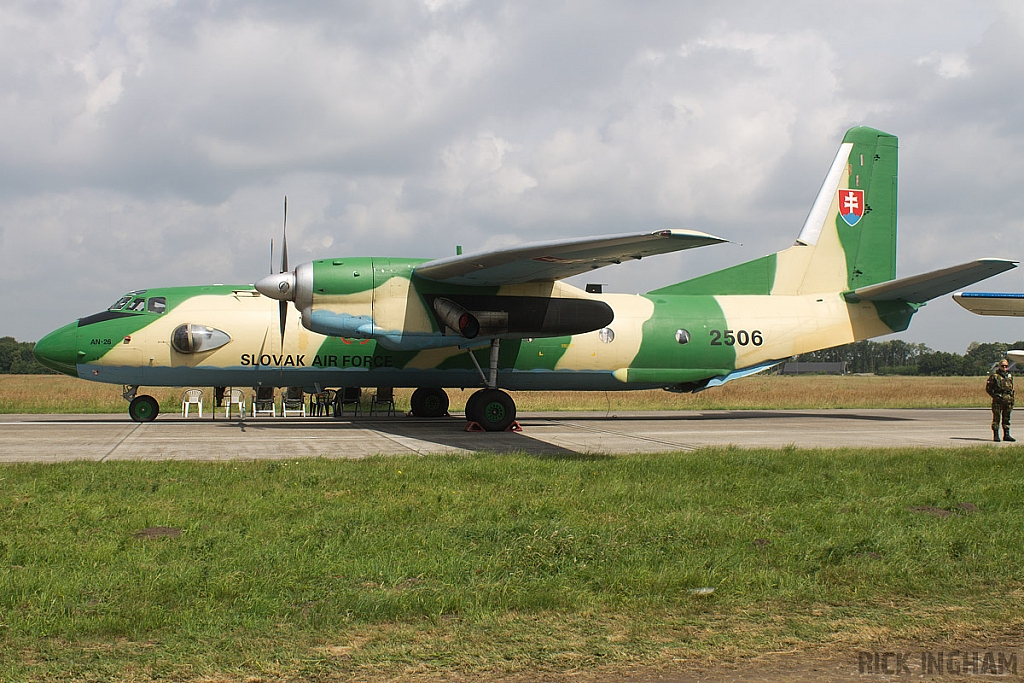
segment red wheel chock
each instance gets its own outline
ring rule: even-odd
[[[478,422],[472,421],[468,421],[464,431],[469,432],[484,432],[486,431]],[[523,431],[522,427],[518,421],[514,421],[503,431],[508,432],[521,432]]]

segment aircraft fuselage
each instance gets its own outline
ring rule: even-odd
[[[419,348],[390,343],[387,337],[370,338],[329,336],[306,329],[294,309],[289,317],[282,347],[278,326],[278,304],[247,285],[210,286],[143,290],[132,293],[122,309],[85,317],[46,336],[37,346],[37,355],[55,369],[87,380],[129,385],[180,386],[423,387],[475,387],[485,382],[467,352],[472,349],[481,367],[487,369],[491,337],[465,338],[428,318],[426,299],[415,292],[387,305],[401,313]],[[601,328],[580,334],[501,339],[497,374],[500,386],[513,390],[626,390],[658,387],[692,389],[705,380],[806,351],[891,332],[872,303],[849,304],[839,295],[764,296],[744,295],[589,294],[560,282],[555,292],[562,301],[599,302],[611,310],[611,320]],[[186,325],[199,340],[198,327],[223,333],[222,344],[205,351],[201,343],[174,342]],[[495,297],[513,301],[518,293],[513,289]],[[385,319],[374,306],[373,320]],[[420,316],[422,326],[410,321]]]

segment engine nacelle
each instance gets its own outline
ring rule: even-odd
[[[376,258],[344,258],[300,264],[293,272],[267,276],[256,283],[257,290],[269,297],[283,301],[293,301],[301,314],[303,326],[311,331],[330,336],[376,340],[390,349],[421,349],[460,345],[468,339],[496,337],[546,337],[579,334],[607,327],[615,317],[609,304],[586,296],[554,296],[556,286],[525,285],[503,288],[501,296],[491,287],[455,287],[413,276],[414,268],[424,260]]]

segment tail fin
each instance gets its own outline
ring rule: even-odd
[[[833,239],[838,239],[845,261],[846,289],[850,290],[895,279],[897,226],[897,163],[898,149],[896,137],[871,128],[857,127],[848,131],[797,241],[797,245],[828,246]],[[816,258],[838,259],[838,253],[815,254]],[[803,287],[814,287],[813,283],[803,283]],[[834,228],[836,236],[829,234]]]
[[[677,294],[800,294],[848,291],[893,279],[895,275],[897,226],[897,137],[868,127],[855,127],[847,132],[794,246],[775,254],[663,288],[652,293]]]

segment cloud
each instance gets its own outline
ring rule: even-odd
[[[752,1],[720,6],[662,1],[637,4],[381,0],[373,3],[165,2],[125,3],[109,0],[37,3],[23,0],[0,11],[0,191],[7,209],[0,221],[0,281],[10,295],[0,306],[7,333],[29,340],[138,286],[253,280],[269,267],[269,239],[279,239],[282,196],[290,196],[289,232],[292,261],[350,253],[431,257],[525,241],[663,227],[706,229],[738,243],[602,271],[602,280],[626,291],[642,291],[791,245],[846,127],[866,123],[901,137],[901,274],[942,267],[975,255],[1012,254],[1021,238],[1021,201],[1015,186],[1021,169],[1024,95],[1011,86],[1024,76],[1024,13],[1015,3],[944,0],[924,15],[915,6],[805,2],[770,7]],[[914,325],[932,346],[957,348],[968,342],[928,324],[928,309]],[[62,278],[40,277],[40,269],[56,269]]]
[[[945,54],[934,51],[915,60],[916,64],[931,67],[940,77],[948,79],[965,78],[971,75],[971,70],[966,53]]]

